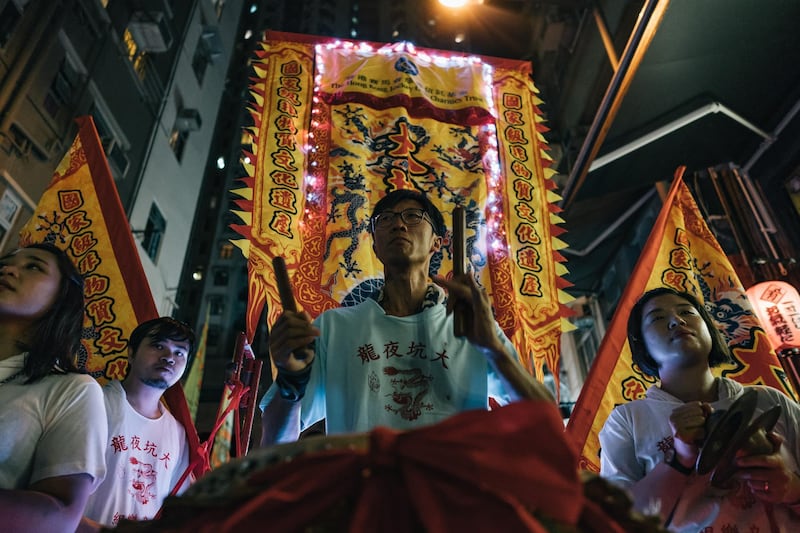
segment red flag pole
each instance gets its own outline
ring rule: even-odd
[[[243,382],[248,389],[247,393],[243,396],[240,405],[240,410],[243,411],[243,421],[240,433],[240,442],[243,443],[240,456],[248,454],[256,403],[256,397],[259,386],[263,362],[250,356],[245,363],[245,378]]]
[[[241,378],[243,367],[244,356],[247,344],[245,334],[239,331],[236,340],[235,349],[233,357],[233,374],[227,378],[231,384],[242,386],[242,382]],[[241,457],[241,447],[239,427],[240,427],[240,420],[239,415],[242,396],[240,396],[239,403],[233,412],[234,420],[234,439],[235,453],[237,457]]]
[[[582,450],[590,431],[594,424],[597,411],[617,361],[617,357],[627,339],[616,337],[607,333],[603,340],[575,405],[566,429],[568,438],[576,445],[578,450]],[[628,315],[634,303],[643,292],[648,281],[649,269],[640,268],[644,265],[654,264],[661,242],[660,235],[655,238],[651,235],[633,270],[634,274],[644,272],[644,275],[632,276],[619,300],[619,305],[606,332],[617,330],[624,331]],[[668,206],[673,203],[682,182],[682,177],[686,167],[682,166],[676,170],[674,179],[664,204]],[[663,231],[670,213],[669,209],[662,209],[654,225],[653,231]],[[602,356],[609,353],[608,357]]]

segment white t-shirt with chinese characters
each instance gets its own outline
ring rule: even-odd
[[[137,412],[129,403],[120,381],[110,381],[103,389],[109,426],[109,435],[106,448],[107,474],[104,481],[90,499],[86,507],[85,516],[107,526],[114,526],[123,518],[131,520],[146,520],[154,518],[161,506],[187,468],[189,461],[189,448],[184,427],[164,408],[161,416],[157,419],[150,419]],[[191,481],[188,477],[178,493],[186,489]]]
[[[406,429],[437,423],[456,413],[471,409],[487,409],[489,395],[501,405],[508,403],[508,395],[484,355],[465,338],[456,338],[453,333],[452,315],[447,315],[445,305],[440,303],[427,308],[416,314],[402,317],[387,315],[375,300],[367,299],[358,305],[326,311],[314,323],[322,332],[315,344],[316,352],[309,383],[301,405],[302,430],[325,417],[327,434],[368,431],[377,426]],[[516,351],[498,326],[496,332],[510,353],[516,357]],[[277,391],[274,384],[261,401],[261,410]]]
[[[16,374],[23,368],[25,353],[0,361],[0,381],[8,381],[0,385],[0,489],[26,489],[32,484],[43,479],[85,473],[93,477],[93,489],[99,485],[106,472],[103,450],[107,439],[106,418],[101,389],[97,382],[87,374],[50,374],[31,384],[25,384],[26,376]]]
[[[618,406],[612,411],[599,435],[601,446],[601,475],[622,488],[629,489],[659,464],[666,461],[667,452],[675,448],[668,416],[683,402],[656,386],[648,388],[646,398]],[[668,527],[669,531],[684,533],[706,532],[710,533],[770,531],[789,532],[800,531],[800,516],[794,506],[781,505],[767,506],[758,501],[746,485],[734,480],[728,490],[716,489],[709,484],[710,473],[703,476],[694,474],[686,477],[685,486],[681,487],[681,496]],[[725,410],[747,390],[756,390],[758,394],[757,415],[776,405],[781,405],[781,415],[772,431],[786,439],[779,449],[785,465],[795,473],[799,473],[800,455],[800,406],[776,389],[764,386],[744,386],[730,379],[722,377],[718,379],[719,399],[710,404],[717,413]]]

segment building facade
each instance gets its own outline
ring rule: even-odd
[[[146,273],[155,304],[162,315],[172,315],[177,287],[206,165],[220,101],[226,82],[227,67],[238,39],[243,0],[195,0],[184,2],[161,0],[0,0],[0,188],[2,212],[0,249],[14,248],[18,231],[28,219],[77,131],[75,116],[92,115],[102,143]]]

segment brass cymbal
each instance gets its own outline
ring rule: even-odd
[[[781,407],[777,405],[765,411],[753,419],[756,409],[758,396],[756,390],[748,390],[730,406],[728,410],[712,423],[697,460],[696,470],[701,476],[711,472],[710,484],[722,488],[729,481],[736,469],[734,461],[740,451],[749,454],[763,454],[772,452],[772,445],[765,435],[773,428],[781,414]]]
[[[697,459],[696,470],[698,474],[704,475],[715,469],[721,460],[748,429],[749,423],[753,416],[757,403],[757,393],[753,390],[747,390],[715,421],[711,420],[711,427],[707,429],[707,435]]]

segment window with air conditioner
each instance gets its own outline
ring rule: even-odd
[[[174,124],[169,139],[169,144],[178,161],[181,162],[186,144],[188,140],[190,132],[199,130],[203,124],[199,113],[196,109],[184,108],[180,105],[181,98],[179,96],[179,105]]]
[[[226,0],[212,0],[212,4],[218,20],[222,18],[222,15]]]
[[[218,255],[219,259],[230,259],[233,257],[234,249],[234,245],[227,240],[219,242],[219,251]]]
[[[217,325],[210,325],[207,332],[206,343],[207,347],[215,347],[219,345],[222,334],[222,328]]]
[[[172,46],[173,40],[168,18],[163,11],[135,11],[131,16],[127,28],[138,49],[144,52],[153,53],[162,53],[167,51]]]
[[[204,24],[196,46],[192,62],[192,66],[198,83],[202,84],[203,79],[208,66],[216,61],[222,54],[223,50],[218,28]]]
[[[178,161],[181,162],[189,133],[188,131],[183,131],[174,126],[169,137],[169,145]]]
[[[208,297],[209,311],[210,315],[214,316],[218,316],[224,314],[225,310],[225,298],[221,295],[211,295]]]
[[[99,137],[104,150],[109,167],[115,180],[119,181],[125,178],[130,166],[130,161],[127,154],[127,148],[121,137],[121,133],[117,133],[118,129],[111,113],[107,111],[103,111],[104,105],[101,100],[96,97],[95,102],[90,109],[89,113],[92,117]]]
[[[166,228],[166,220],[154,202],[151,207],[147,222],[145,227],[142,245],[150,259],[155,263],[159,254],[160,248]]]
[[[51,117],[57,117],[58,113],[64,108],[68,108],[71,106],[77,87],[80,82],[80,78],[78,73],[66,56],[62,61],[46,94],[44,99],[43,106]]]
[[[119,142],[115,139],[105,148],[108,163],[114,177],[118,181],[124,178],[130,166],[130,161],[125,150],[121,146]]]
[[[196,46],[192,62],[192,67],[196,77],[198,84],[202,85],[203,80],[208,66],[211,61],[207,48],[205,40],[201,36]]]

